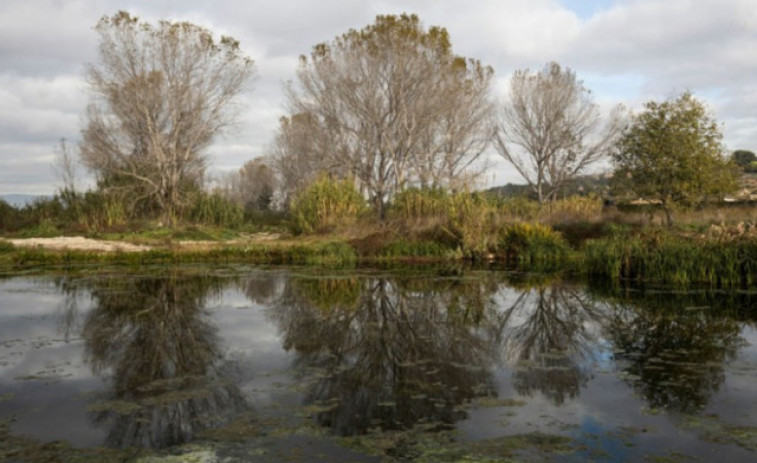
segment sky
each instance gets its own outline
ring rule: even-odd
[[[85,65],[96,61],[97,39],[93,27],[102,16],[125,10],[145,20],[186,20],[239,40],[242,48],[256,63],[256,79],[242,98],[243,107],[238,125],[218,139],[209,151],[211,175],[236,170],[246,161],[264,154],[281,117],[285,114],[282,85],[295,77],[298,56],[309,53],[313,45],[332,39],[351,28],[359,29],[372,23],[377,14],[416,13],[426,26],[444,26],[449,32],[454,53],[490,64],[496,72],[495,98],[504,98],[510,76],[517,69],[539,70],[551,60],[573,69],[603,109],[620,103],[637,112],[646,101],[667,99],[687,90],[706,103],[722,126],[727,149],[757,150],[757,0],[393,0],[371,1],[349,0],[212,0],[126,1],[104,0],[3,0],[3,13],[0,17],[0,194],[51,194],[61,185],[53,167],[58,139],[78,140],[89,95],[84,77]],[[492,152],[485,187],[519,181],[516,172]],[[80,187],[86,187],[88,175],[80,173]]]

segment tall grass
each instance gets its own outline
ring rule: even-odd
[[[442,189],[418,189],[412,188],[397,194],[390,208],[390,218],[403,223],[405,234],[419,236],[421,241],[435,240],[457,249],[464,256],[476,259],[493,253],[496,248],[497,232],[502,224],[502,216],[498,213],[496,199],[484,194],[464,192],[450,193]]]
[[[354,181],[347,179],[341,180],[333,179],[327,176],[321,176],[305,190],[296,196],[292,202],[290,209],[293,221],[293,229],[294,233],[321,232],[332,231],[339,227],[351,224],[365,209],[365,200],[354,185]]]
[[[328,242],[304,243],[295,245],[282,243],[257,243],[245,246],[224,246],[202,249],[162,248],[141,252],[108,252],[69,250],[47,250],[40,248],[15,247],[11,245],[0,248],[0,272],[5,271],[15,273],[21,270],[50,270],[76,268],[97,264],[133,266],[188,264],[192,263],[213,264],[300,264],[330,267],[353,267],[357,261],[357,254],[353,248],[345,242],[330,241]]]
[[[622,280],[645,281],[669,284],[680,286],[697,285],[705,285],[716,288],[747,288],[753,286],[757,280],[757,241],[750,239],[722,240],[699,236],[686,236],[663,233],[649,233],[645,235],[631,235],[622,233],[605,238],[587,241],[583,250],[585,271],[592,278],[599,278],[617,281]]]
[[[192,223],[210,226],[222,226],[231,228],[235,228],[242,224],[244,217],[244,212],[242,208],[221,194],[215,193],[205,193],[203,192],[198,194],[190,210],[189,218]]]
[[[548,226],[536,223],[517,223],[506,226],[501,234],[499,245],[499,251],[504,254],[506,262],[530,269],[553,270],[565,266],[571,255],[570,247],[560,234]]]

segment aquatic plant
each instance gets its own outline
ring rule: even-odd
[[[701,284],[721,288],[748,287],[757,281],[757,242],[749,239],[728,240],[726,241],[704,237],[681,236],[668,233],[648,233],[644,235],[634,235],[621,233],[609,237],[587,241],[583,249],[585,271],[590,277],[614,280],[629,279],[639,281],[651,281],[682,286],[696,284]]]

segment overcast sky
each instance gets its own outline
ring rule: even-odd
[[[727,148],[757,150],[757,0],[396,0],[374,1],[348,0],[121,1],[109,0],[3,0],[0,18],[0,193],[51,194],[59,183],[51,168],[57,139],[77,140],[87,96],[83,73],[85,64],[96,59],[97,38],[92,28],[99,18],[123,9],[146,20],[168,19],[193,21],[219,34],[234,36],[256,64],[258,76],[245,100],[246,109],[237,128],[223,137],[211,149],[211,172],[236,170],[247,160],[263,154],[283,112],[281,83],[293,78],[299,55],[308,53],[314,44],[329,40],[351,28],[361,28],[373,22],[377,14],[417,13],[424,24],[443,26],[450,32],[454,52],[492,66],[497,74],[497,92],[501,95],[512,72],[517,69],[538,69],[551,60],[573,69],[604,107],[620,103],[637,110],[645,101],[665,99],[687,89],[706,102],[723,126]],[[492,156],[488,185],[498,185],[519,179],[504,162]]]

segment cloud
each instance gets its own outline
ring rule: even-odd
[[[637,0],[619,4],[594,16],[586,22],[564,56],[571,63],[584,69],[609,74],[646,74],[650,83],[650,90],[657,92],[664,86],[709,88],[749,81],[757,70],[757,62],[747,50],[757,49],[757,10],[751,0]]]
[[[244,100],[239,125],[219,139],[210,151],[212,170],[235,170],[251,157],[263,154],[285,109],[281,83],[294,78],[299,54],[308,54],[314,44],[329,40],[351,28],[359,29],[371,23],[377,14],[417,13],[426,26],[437,25],[449,29],[454,52],[480,60],[496,70],[497,95],[504,95],[509,76],[515,69],[538,69],[552,59],[575,70],[603,106],[621,103],[636,109],[646,100],[664,98],[687,88],[706,101],[725,125],[726,143],[734,147],[757,150],[757,126],[753,117],[757,94],[753,78],[757,73],[757,11],[752,0],[592,0],[589,4],[572,0],[386,0],[368,2],[291,0],[276,2],[231,0],[208,3],[196,0],[159,2],[136,0],[129,3],[128,11],[150,21],[163,18],[196,22],[218,34],[232,35],[255,61],[259,77]],[[0,192],[53,192],[54,182],[48,164],[58,137],[76,138],[87,97],[83,76],[85,64],[96,59],[97,38],[93,28],[99,18],[125,8],[114,0],[5,0],[0,21],[0,164]],[[517,180],[504,163],[494,161],[497,183]]]

